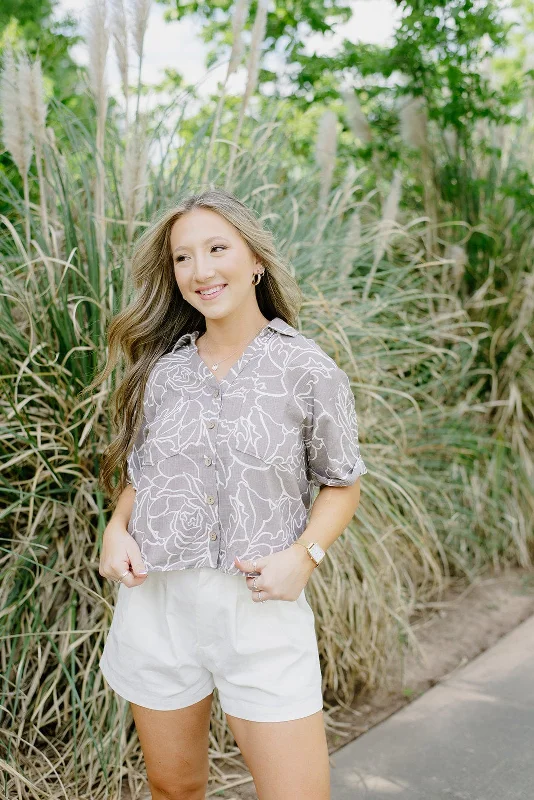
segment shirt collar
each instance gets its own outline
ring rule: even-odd
[[[286,335],[291,336],[298,335],[299,331],[279,317],[274,317],[265,327]],[[184,346],[195,340],[199,334],[198,330],[185,333],[178,339],[173,347],[171,352],[174,352]]]
[[[268,323],[267,327],[286,335],[293,336],[297,335],[299,331],[279,317],[276,317]]]

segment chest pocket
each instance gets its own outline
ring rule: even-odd
[[[187,435],[187,420],[186,416],[187,402],[182,393],[176,394],[172,393],[159,407],[155,419],[145,427],[145,439],[140,451],[140,461],[142,465],[153,465],[180,452],[184,449]]]
[[[247,392],[243,400],[239,417],[236,422],[235,433],[235,450],[252,456],[266,463],[293,470],[297,463],[303,456],[303,443],[299,425],[297,424],[287,395],[280,396],[264,395],[252,389]]]

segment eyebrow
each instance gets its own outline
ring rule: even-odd
[[[204,240],[203,244],[207,244],[212,241],[218,239],[224,239],[227,241],[224,236],[218,235],[217,236],[213,236],[208,238]],[[184,249],[188,249],[184,246],[182,245],[178,245],[173,251],[173,256],[177,250]]]

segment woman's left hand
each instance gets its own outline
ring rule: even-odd
[[[246,577],[247,586],[252,592],[252,598],[254,602],[260,602],[264,600],[277,599],[292,601],[296,600],[305,586],[316,565],[301,545],[295,544],[287,548],[264,557],[260,557],[250,560],[242,560],[236,557],[234,563],[243,573],[259,572],[259,575]],[[256,588],[252,585],[256,576]],[[257,566],[255,571],[253,564],[253,560]],[[257,593],[261,590],[260,600]]]

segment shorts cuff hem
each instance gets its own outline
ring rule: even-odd
[[[188,692],[187,697],[181,700],[179,698],[175,700],[170,699],[164,700],[160,700],[151,697],[130,687],[123,688],[120,683],[120,680],[116,680],[112,669],[102,656],[99,665],[100,669],[106,681],[114,692],[124,699],[128,701],[152,710],[175,710],[189,706],[199,701],[211,693],[214,688],[214,683],[211,678],[200,687],[193,692]]]
[[[323,709],[323,698],[321,693],[320,695],[314,694],[309,700],[298,703],[289,704],[278,708],[274,708],[250,703],[224,700],[219,696],[221,707],[224,712],[236,717],[250,721],[267,722],[288,721],[302,718],[313,714]]]

